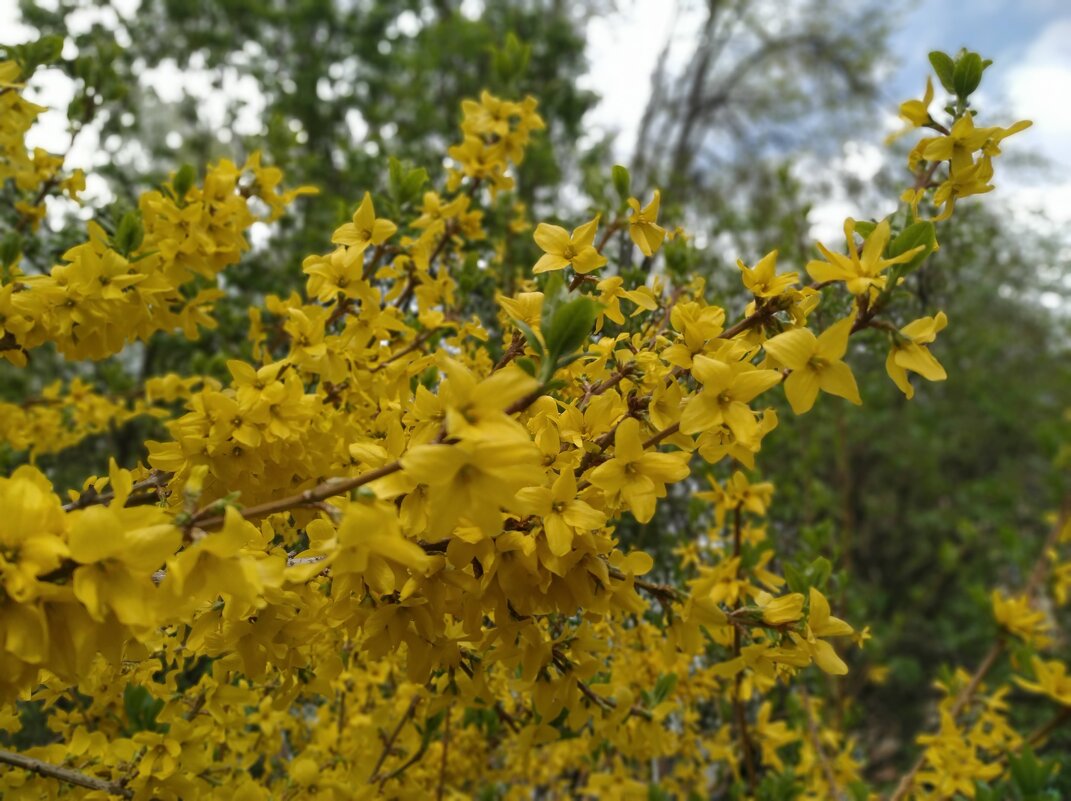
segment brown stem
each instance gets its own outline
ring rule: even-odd
[[[618,369],[615,374],[604,380],[591,385],[587,389],[578,406],[582,410],[586,408],[592,397],[600,395],[617,385],[633,371],[631,365],[626,365]]]
[[[600,252],[606,247],[611,237],[623,227],[623,220],[617,219],[612,222],[608,225],[599,241],[596,245],[596,250]]]
[[[510,345],[498,362],[493,366],[493,372],[497,371],[505,367],[514,359],[523,353],[526,342],[525,338],[520,332],[514,331]]]
[[[800,691],[805,710],[806,722],[810,738],[817,758],[821,766],[827,783],[830,796],[834,801],[838,801],[842,796],[836,782],[836,777],[831,763],[822,746],[819,729],[814,719],[810,696],[806,688],[801,685]]]
[[[375,373],[404,356],[418,349],[439,330],[438,327],[426,330],[416,337],[409,345],[393,354],[388,358],[373,367],[370,372]]]
[[[442,741],[442,750],[436,796],[437,801],[442,801],[444,796],[446,775],[448,754],[450,742],[450,737],[451,715],[452,707],[448,706],[445,714],[444,731]]]
[[[116,782],[109,781],[88,775],[76,770],[56,765],[21,754],[0,749],[0,763],[6,764],[32,772],[44,777],[58,780],[73,785],[85,788],[104,792],[124,798],[133,798],[133,791]]]
[[[386,740],[371,774],[370,783],[384,782],[395,774],[380,777],[380,771],[407,721],[411,719],[422,699],[420,695],[415,695],[411,700],[398,723]]]
[[[296,494],[239,510],[241,516],[248,520],[261,518],[268,515],[298,507],[314,505],[332,497],[349,492],[354,489],[399,471],[403,465],[397,460],[356,477],[328,479],[315,487]],[[217,514],[200,519],[201,514],[206,511],[211,511],[213,507],[207,507],[202,512],[194,515],[189,526],[205,530],[221,526],[226,518],[223,514]]]
[[[583,695],[596,705],[607,711],[617,710],[617,703],[614,699],[604,697],[595,692],[581,679],[574,677],[578,688]],[[553,664],[563,676],[568,674],[573,670],[573,665],[563,653],[555,649],[552,653]],[[634,704],[629,710],[629,715],[635,715],[651,721],[653,716],[650,711]]]
[[[670,585],[657,583],[634,577],[633,582],[634,586],[645,591],[654,596],[660,601],[664,603],[680,602],[685,598],[684,594]],[[627,580],[626,574],[616,567],[609,566],[609,576],[617,580]]]
[[[1031,746],[1038,745],[1048,737],[1051,733],[1071,719],[1071,707],[1064,706],[1048,722],[1037,729],[1028,736],[1026,740],[1027,744]]]
[[[734,716],[741,749],[743,754],[748,785],[750,793],[754,795],[757,789],[757,774],[744,704],[741,694],[743,675],[743,670],[737,672],[734,680],[733,705]],[[738,506],[734,508],[733,531],[733,556],[740,557],[742,547],[742,508]],[[734,625],[732,657],[737,658],[741,655],[741,628]],[[740,605],[739,599],[735,605],[738,609]]]
[[[171,474],[154,470],[147,478],[132,485],[131,493],[124,505],[128,507],[148,504],[159,500],[158,491],[171,479]],[[114,492],[98,493],[91,487],[76,499],[63,505],[63,511],[68,512],[85,508],[93,505],[110,503],[114,498]],[[147,489],[153,491],[144,494]]]

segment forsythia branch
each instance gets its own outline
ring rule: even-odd
[[[125,788],[121,784],[94,777],[73,769],[60,766],[21,754],[0,749],[0,762],[32,772],[46,778],[52,778],[73,785],[93,790],[101,791],[124,798],[133,798],[132,790]]]

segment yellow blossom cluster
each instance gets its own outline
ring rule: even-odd
[[[245,233],[256,221],[276,219],[297,196],[316,191],[308,186],[280,192],[281,170],[262,166],[259,154],[253,154],[241,168],[226,158],[209,167],[201,186],[193,186],[192,176],[179,171],[163,188],[141,194],[137,213],[124,218],[112,235],[97,223],[89,223],[86,241],[69,249],[47,275],[24,274],[16,264],[8,265],[0,285],[0,355],[17,365],[25,365],[27,351],[50,341],[68,359],[100,359],[118,353],[127,342],[146,339],[158,331],[182,330],[189,339],[197,339],[200,327],[214,327],[211,304],[224,294],[216,285],[217,275],[250,248]],[[42,109],[21,98],[18,84],[11,82],[20,68],[13,62],[0,63],[0,103],[6,104],[0,142],[0,180],[11,178],[19,189],[38,190],[42,200],[64,160],[37,153],[31,161],[19,149],[24,135]],[[36,219],[46,211],[38,202],[31,211]],[[256,210],[257,201],[267,208],[259,215]]]
[[[20,197],[14,204],[24,224],[35,230],[45,215],[44,197],[51,189],[58,189],[73,200],[77,200],[79,192],[85,189],[85,175],[79,170],[63,173],[64,159],[37,147],[30,151],[25,145],[25,136],[45,108],[29,101],[22,94],[26,78],[20,65],[15,60],[1,60],[0,65],[0,184],[11,182]]]
[[[38,395],[26,399],[20,403],[0,403],[0,441],[14,451],[27,453],[31,461],[41,455],[58,453],[78,444],[89,437],[109,431],[141,416],[166,417],[168,412],[154,404],[158,401],[175,400],[177,394],[154,394],[165,380],[160,378],[150,379],[144,393],[128,398],[118,398],[98,392],[84,380],[75,378],[68,382],[55,381],[44,387]]]

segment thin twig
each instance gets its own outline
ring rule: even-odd
[[[276,513],[303,506],[313,506],[332,497],[343,494],[401,470],[401,462],[397,460],[355,477],[328,479],[315,487],[305,491],[261,504],[240,509],[241,516],[248,520],[261,518]],[[206,511],[212,511],[213,507],[207,508],[192,516],[190,526],[205,530],[222,526],[226,516],[220,514],[199,518]]]
[[[379,773],[407,721],[411,719],[422,699],[421,695],[414,695],[396,726],[384,743],[383,748],[372,771],[370,783],[381,782],[391,778],[391,774],[380,778]]]
[[[819,730],[814,718],[810,697],[806,687],[801,685],[800,691],[805,710],[806,723],[816,756],[821,766],[827,783],[830,796],[834,801],[838,801],[843,797],[837,785],[835,773],[832,765],[822,746]]]
[[[743,670],[737,672],[735,677],[732,703],[738,736],[743,755],[747,780],[750,793],[754,795],[757,789],[757,774],[751,740],[748,729],[746,712],[742,696]],[[739,504],[734,510],[733,533],[733,558],[740,558],[742,546],[742,508]],[[740,657],[742,644],[741,628],[734,625],[732,652],[734,659]],[[740,603],[739,598],[735,606],[739,609]]]
[[[451,731],[451,717],[452,707],[448,706],[445,715],[444,730],[442,740],[442,750],[436,796],[437,801],[442,801],[445,790],[446,773]]]
[[[104,792],[124,798],[133,798],[133,791],[122,786],[118,783],[94,777],[73,769],[60,766],[21,754],[0,749],[0,763],[11,765],[37,774],[43,777],[54,779],[73,785],[85,788]]]

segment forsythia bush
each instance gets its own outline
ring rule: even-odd
[[[20,752],[0,751],[0,794],[5,798],[263,799],[332,798],[879,798],[864,779],[868,758],[814,676],[847,674],[846,652],[865,645],[868,629],[833,615],[825,560],[785,577],[763,521],[775,490],[753,473],[763,440],[778,428],[770,397],[782,391],[797,416],[830,395],[861,403],[850,364],[855,336],[884,339],[890,380],[910,399],[913,379],[947,378],[930,348],[949,322],[940,310],[918,320],[899,319],[905,279],[938,245],[938,226],[964,197],[989,192],[1002,141],[1030,123],[982,127],[969,103],[986,65],[975,53],[931,59],[953,104],[933,118],[933,88],[900,108],[910,129],[927,129],[908,157],[913,179],[890,218],[845,221],[845,243],[824,245],[803,270],[778,272],[776,252],[738,268],[752,301],[738,314],[708,301],[702,281],[679,269],[689,246],[685,232],[664,227],[657,188],[631,195],[627,171],[613,170],[622,203],[570,228],[529,222],[512,196],[512,170],[543,125],[534,98],[466,101],[445,187],[424,191],[425,173],[392,165],[392,193],[411,214],[387,220],[368,191],[325,249],[304,259],[305,291],[249,309],[249,358],[227,361],[230,376],[149,375],[129,397],[104,397],[81,379],[51,384],[22,403],[0,405],[0,438],[30,461],[0,480],[0,727],[10,738],[39,709],[52,739]],[[21,94],[34,65],[31,48],[0,66],[0,181],[17,199],[18,225],[3,238],[0,355],[23,371],[48,347],[69,360],[99,360],[176,329],[195,340],[228,296],[220,277],[247,252],[250,226],[279,217],[310,186],[284,190],[281,172],[252,158],[179,171],[109,230],[93,221],[59,264],[39,272],[22,263],[20,244],[41,225],[49,198],[77,199],[85,178],[23,139],[41,110]],[[1071,677],[1054,652],[1054,615],[1071,588],[1071,526],[1060,516],[1027,585],[992,594],[999,635],[983,664],[946,678],[937,727],[920,735],[921,757],[889,798],[1040,798],[1054,767],[1033,755],[1071,708]],[[167,440],[146,442],[148,464],[117,464],[61,495],[33,461],[141,414],[166,420]],[[646,524],[674,484],[687,489],[707,510],[679,554],[680,585],[660,584],[650,555],[620,547],[614,525],[626,515]],[[455,279],[460,264],[504,275],[505,236],[531,236],[543,254],[483,318]],[[1053,723],[1032,732],[1014,728],[1007,696],[1012,687],[1054,703]],[[991,668],[1012,659],[1015,685],[986,683]],[[623,269],[609,257],[635,246],[643,269]],[[701,464],[719,466],[711,482],[687,483]]]

